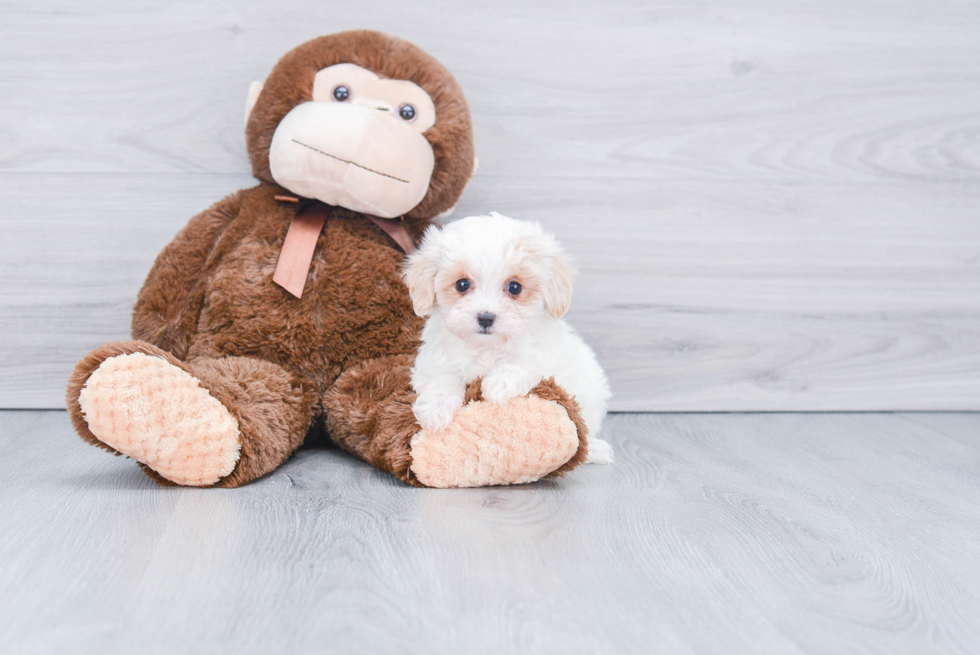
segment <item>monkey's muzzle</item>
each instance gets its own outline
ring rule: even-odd
[[[294,194],[384,218],[394,218],[405,214],[421,202],[427,192],[434,165],[434,156],[431,146],[423,135],[391,113],[360,104],[342,103],[307,102],[294,107],[275,129],[270,149],[270,169],[274,180]]]

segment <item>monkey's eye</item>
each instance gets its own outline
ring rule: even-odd
[[[403,104],[399,109],[399,116],[406,121],[411,121],[415,119],[416,115],[416,111],[413,106],[408,104]]]
[[[455,283],[455,287],[457,291],[461,293],[465,293],[470,287],[470,281],[464,278],[459,280]]]
[[[341,85],[336,87],[333,91],[333,97],[336,101],[340,102],[344,102],[348,99],[350,95],[350,90],[345,86]]]
[[[508,284],[507,291],[513,296],[517,296],[521,293],[522,289],[522,285],[515,281],[513,281]]]

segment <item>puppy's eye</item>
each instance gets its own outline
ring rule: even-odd
[[[333,97],[336,101],[340,102],[344,102],[349,98],[350,94],[348,87],[341,85],[336,87],[333,91]]]
[[[465,293],[470,287],[470,281],[464,278],[459,280],[455,283],[455,287],[457,291],[461,293]]]
[[[521,293],[522,289],[522,285],[515,281],[513,281],[508,284],[507,291],[513,296],[517,296]]]

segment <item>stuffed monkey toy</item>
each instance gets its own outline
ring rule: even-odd
[[[253,82],[246,109],[247,150],[258,186],[235,193],[193,218],[157,257],[133,309],[132,340],[106,344],[78,362],[67,389],[67,403],[73,425],[85,442],[134,459],[148,476],[165,485],[237,487],[275,470],[299,447],[310,430],[324,430],[341,447],[374,466],[417,486],[460,487],[522,483],[564,474],[586,459],[584,429],[574,400],[548,379],[527,395],[496,406],[481,399],[479,380],[468,388],[467,402],[447,429],[427,434],[413,416],[410,372],[422,325],[400,275],[405,254],[411,251],[432,219],[455,206],[475,168],[469,108],[455,79],[439,62],[408,42],[376,32],[352,31],[314,39],[285,54],[263,84]]]

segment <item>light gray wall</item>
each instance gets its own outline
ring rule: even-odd
[[[575,255],[582,274],[570,318],[594,345],[612,378],[617,410],[980,409],[980,4],[972,0],[861,0],[621,3],[500,1],[477,7],[470,3],[285,1],[281,2],[31,2],[0,4],[0,222],[0,407],[59,407],[73,362],[99,343],[128,336],[129,308],[155,254],[193,214],[234,190],[251,184],[241,129],[247,84],[264,77],[280,55],[309,37],[362,26],[398,34],[429,50],[458,76],[473,109],[480,166],[457,215],[495,210],[548,224]]]

